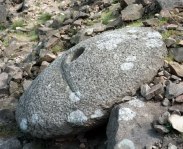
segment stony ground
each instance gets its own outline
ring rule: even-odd
[[[20,132],[16,125],[14,114],[15,108],[19,98],[39,73],[43,71],[49,64],[65,51],[81,41],[106,31],[127,26],[140,26],[151,27],[160,32],[167,47],[169,54],[165,59],[164,67],[160,70],[157,75],[151,83],[142,85],[139,94],[149,101],[161,103],[161,107],[166,109],[153,124],[154,129],[162,135],[162,141],[148,148],[166,148],[170,149],[183,148],[183,141],[182,137],[183,127],[183,122],[182,118],[183,110],[182,106],[183,100],[183,85],[182,81],[183,75],[183,7],[180,5],[173,7],[169,10],[163,9],[154,1],[145,1],[141,4],[133,4],[129,0],[124,6],[123,1],[112,1],[108,0],[94,1],[55,1],[51,0],[47,1],[30,0],[23,2],[19,0],[8,0],[6,1],[0,0],[0,92],[0,139],[1,148],[12,148],[11,143],[18,148],[28,149],[45,148],[72,149],[77,148],[85,149],[106,148],[106,124],[87,133],[72,137],[64,138],[59,138],[51,140],[39,140],[25,135]]]

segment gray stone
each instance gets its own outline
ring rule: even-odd
[[[5,23],[6,21],[7,14],[6,7],[5,5],[0,4],[0,23]]]
[[[177,149],[177,147],[171,143],[168,144],[168,149]]]
[[[126,103],[121,104],[113,108],[113,109],[110,116],[108,124],[107,129],[108,144],[107,149],[136,149],[134,148],[140,149],[144,148],[147,144],[149,144],[153,145],[155,142],[160,141],[160,135],[157,134],[152,128],[151,123],[161,114],[164,109],[160,108],[160,104],[158,103],[153,103],[147,102],[147,103],[143,101],[138,98],[135,99],[130,101]]]
[[[9,75],[6,73],[4,72],[0,74],[0,96],[3,94],[8,94],[9,92],[9,84],[8,86],[9,80]]]
[[[122,20],[125,21],[132,21],[140,19],[143,15],[143,6],[140,4],[133,4],[128,6],[123,10],[121,12],[122,16]]]
[[[23,87],[24,91],[27,90],[30,85],[31,85],[32,81],[33,80],[24,80],[23,83]]]
[[[180,48],[172,48],[170,49],[170,53],[177,62],[183,62],[183,48],[182,47]]]
[[[127,5],[130,5],[136,3],[136,0],[124,0]]]
[[[170,101],[166,98],[162,101],[162,105],[166,107],[170,106]]]
[[[162,125],[154,125],[154,129],[161,134],[165,134],[170,132],[170,130],[164,126]]]
[[[164,93],[164,89],[162,84],[160,83],[159,83],[155,85],[150,88],[147,84],[141,86],[141,95],[147,99],[147,100],[151,99],[156,95],[158,95]]]
[[[166,124],[167,124],[168,120],[168,118],[170,115],[171,114],[167,111],[161,115],[158,120],[159,124],[163,125]]]
[[[103,122],[107,116],[106,112],[115,104],[121,102],[122,98],[134,94],[138,90],[141,84],[149,82],[156,74],[159,68],[163,67],[163,59],[167,52],[166,47],[163,42],[159,33],[150,28],[141,28],[136,27],[132,28],[125,28],[113,31],[109,31],[84,41],[75,46],[60,56],[50,65],[33,81],[31,86],[25,91],[18,104],[16,112],[16,117],[19,127],[25,132],[30,133],[34,136],[42,138],[47,138],[59,135],[75,134],[82,130],[85,131]]]
[[[12,139],[9,139],[5,141],[4,140],[2,144],[0,144],[0,149],[22,149],[21,145],[19,140],[15,138],[10,138]]]
[[[169,81],[169,83],[166,87],[166,96],[168,99],[172,99],[182,94],[183,94],[183,82],[179,83],[180,84],[173,83]]]
[[[183,5],[183,1],[181,0],[157,0],[162,8],[163,9],[173,9],[174,7]]]

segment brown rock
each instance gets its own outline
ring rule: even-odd
[[[175,101],[179,103],[183,103],[183,95],[179,95],[181,96],[176,97]]]
[[[170,62],[169,65],[172,70],[175,74],[176,75],[180,76],[178,77],[183,77],[183,66],[176,62]]]

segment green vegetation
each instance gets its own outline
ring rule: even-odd
[[[15,30],[17,26],[18,27],[23,27],[25,22],[24,21],[23,19],[16,19],[18,20],[14,20],[12,23],[11,28]]]
[[[160,19],[159,20],[159,26],[161,26],[167,24],[169,20],[168,18],[162,18]]]
[[[173,55],[170,54],[166,56],[165,59],[166,61],[170,62],[174,60]]]
[[[4,39],[2,43],[4,47],[8,47],[9,45],[9,39]]]
[[[106,11],[104,11],[101,16],[102,23],[106,25],[112,20],[116,18],[113,14],[114,13],[108,10]]]
[[[57,20],[61,23],[63,23],[66,17],[64,14],[61,14],[57,16],[56,19]]]
[[[47,13],[41,13],[39,17],[38,18],[38,23],[44,24],[45,22],[51,19],[51,14]]]
[[[64,50],[60,47],[62,46],[56,45],[52,47],[52,52],[56,54],[57,53],[62,51]]]
[[[142,20],[139,20],[135,21],[129,24],[128,26],[133,27],[138,27],[143,26]]]
[[[99,23],[101,21],[96,19],[94,20],[87,19],[87,20],[84,21],[84,22],[87,26],[91,26],[95,24],[95,23]]]
[[[34,29],[33,31],[32,31],[28,33],[28,37],[30,38],[30,41],[38,41],[38,37],[39,39],[38,35]]]
[[[0,30],[2,30],[6,29],[5,25],[4,25],[0,23]]]
[[[177,35],[177,31],[173,30],[167,30],[162,33],[162,38],[165,39],[166,39],[172,36]]]
[[[113,0],[112,3],[115,4],[119,2],[119,0]]]

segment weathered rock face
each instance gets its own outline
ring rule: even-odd
[[[152,146],[155,143],[160,141],[160,135],[157,134],[153,129],[151,125],[153,121],[154,120],[158,118],[158,116],[166,109],[160,108],[160,103],[155,103],[145,102],[138,97],[133,97],[133,100],[130,101],[126,103],[121,104],[117,106],[112,110],[107,128],[108,144],[107,149],[136,149],[134,148],[142,149],[146,147]]]
[[[183,5],[183,1],[181,0],[157,0],[162,8],[165,9],[169,9],[174,8],[174,7]]]
[[[30,133],[34,136],[42,138],[47,138],[60,135],[68,135],[77,133],[80,131],[87,130],[100,124],[105,118],[107,116],[108,108],[110,108],[116,103],[120,102],[125,95],[133,95],[136,91],[143,83],[148,82],[156,75],[157,71],[163,64],[163,58],[166,54],[166,49],[159,33],[150,28],[136,28],[125,28],[118,30],[107,32],[84,41],[75,46],[58,58],[35,79],[30,87],[26,90],[21,98],[16,111],[16,119],[21,129],[25,132]]]
[[[0,18],[0,23],[5,23],[6,21],[7,14],[5,5],[0,4],[0,15],[1,13]]]

